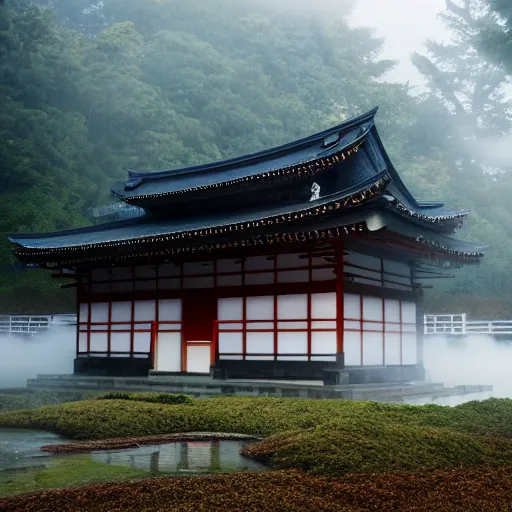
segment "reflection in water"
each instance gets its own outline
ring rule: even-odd
[[[42,446],[50,444],[64,443],[66,441],[58,435],[47,432],[21,429],[0,429],[0,470],[28,467],[38,464],[51,457],[51,454],[39,451]]]
[[[154,474],[159,473],[199,473],[225,471],[261,471],[267,469],[264,465],[240,455],[239,450],[248,443],[240,441],[202,441],[198,442],[191,441],[153,446],[144,446],[139,448],[114,451],[94,452],[91,455],[92,460],[113,465],[125,466],[140,470],[148,471]]]

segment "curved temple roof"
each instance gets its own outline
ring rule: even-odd
[[[390,161],[374,124],[375,109],[367,114],[305,139],[260,153],[208,165],[151,173],[130,172],[130,180],[123,189],[113,191],[127,202],[142,196],[173,195],[243,182],[252,185],[254,177],[282,176],[284,168],[298,173],[300,179],[307,175],[306,186],[314,181],[311,175],[328,168],[328,173],[314,178],[321,185],[323,195],[311,198],[298,195],[277,202],[265,194],[258,195],[257,189],[249,191],[259,200],[250,204],[242,202],[237,210],[232,203],[214,195],[214,202],[202,204],[203,209],[192,206],[179,218],[164,208],[157,214],[149,208],[146,215],[134,219],[48,234],[18,234],[10,238],[20,259],[26,262],[57,264],[97,260],[116,261],[152,252],[156,246],[160,255],[184,252],[201,247],[222,247],[237,244],[242,240],[281,241],[280,234],[304,234],[325,230],[331,237],[331,230],[338,232],[350,225],[365,225],[368,232],[398,234],[416,247],[423,247],[427,253],[439,252],[464,259],[479,259],[484,247],[451,239],[444,235],[459,228],[470,211],[445,211],[441,202],[418,202],[408,190]]]
[[[126,183],[116,185],[110,190],[117,198],[135,205],[141,200],[205,190],[247,182],[281,176],[283,172],[291,174],[292,168],[314,164],[321,160],[333,158],[333,164],[337,158],[345,159],[347,153],[362,142],[374,126],[375,109],[361,116],[327,130],[295,142],[253,154],[215,163],[165,171],[141,172],[128,170],[129,178]],[[309,173],[304,169],[303,176],[315,174],[315,168]],[[325,164],[318,167],[319,171]]]

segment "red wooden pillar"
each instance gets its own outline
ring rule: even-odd
[[[337,350],[338,360],[343,361],[344,347],[344,268],[343,261],[344,245],[342,240],[339,240],[334,247],[335,251],[336,267],[336,322],[337,344]]]

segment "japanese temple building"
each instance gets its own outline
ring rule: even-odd
[[[479,261],[485,248],[449,237],[461,226],[469,211],[446,211],[440,202],[418,202],[401,180],[386,153],[374,123],[376,110],[316,135],[277,148],[221,162],[168,171],[146,172],[129,171],[128,182],[115,186],[111,193],[126,204],[142,209],[144,215],[90,227],[45,234],[19,234],[11,237],[18,259],[54,271],[56,276],[73,279],[76,287],[78,317],[75,374],[148,376],[149,371],[212,375],[219,378],[323,380],[327,382],[373,382],[422,380],[422,300],[423,288],[437,278],[449,277],[450,269]]]

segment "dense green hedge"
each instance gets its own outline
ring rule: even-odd
[[[108,400],[117,400],[140,401],[151,403],[157,403],[170,405],[183,404],[191,404],[195,401],[190,396],[183,394],[161,393],[140,393],[118,392],[112,392],[100,396],[99,399]]]
[[[51,405],[57,405],[62,403],[80,401],[100,396],[98,392],[88,391],[55,391],[35,390],[23,388],[17,389],[0,389],[0,412],[37,408],[42,406]]]

